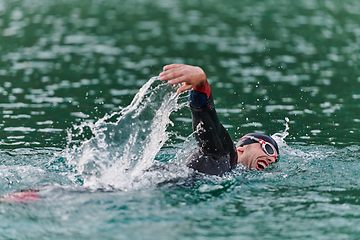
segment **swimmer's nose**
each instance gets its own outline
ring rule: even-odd
[[[269,164],[275,163],[276,161],[276,157],[269,157],[267,160]]]

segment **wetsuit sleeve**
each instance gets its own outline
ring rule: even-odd
[[[229,171],[235,167],[235,162],[236,153],[234,144],[229,134],[220,122],[215,109],[213,99],[211,93],[210,86],[207,81],[204,85],[196,87],[190,91],[189,98],[190,107],[192,115],[192,122],[195,135],[199,148],[197,155],[198,160],[194,161],[194,156],[189,166],[201,172],[212,174],[220,175],[224,172]]]

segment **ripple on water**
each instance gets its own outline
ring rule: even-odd
[[[48,182],[59,183],[72,187],[82,181],[64,158],[52,155],[66,148],[66,130],[74,125],[91,126],[106,113],[110,114],[129,104],[133,96],[149,77],[157,75],[163,65],[171,62],[188,63],[206,68],[220,119],[234,136],[245,131],[280,133],[287,122],[290,128],[285,143],[281,143],[281,159],[274,167],[262,172],[246,171],[233,173],[240,184],[211,181],[194,188],[167,188],[111,193],[78,194],[59,186],[52,187],[54,198],[35,204],[16,206],[0,205],[2,236],[13,238],[57,237],[76,236],[95,238],[105,237],[121,236],[134,239],[149,236],[160,239],[230,237],[282,239],[280,238],[348,238],[357,235],[359,223],[359,180],[357,176],[359,153],[359,73],[357,69],[360,31],[360,6],[357,0],[335,1],[270,1],[199,1],[165,0],[105,1],[57,1],[47,0],[7,1],[0,0],[0,112],[0,133],[1,187],[6,191]],[[187,110],[175,114],[176,140],[186,141],[191,131],[191,118]],[[170,171],[165,174],[137,180],[138,186],[149,184],[154,179],[165,179],[175,172]],[[165,161],[177,154],[171,145],[159,152],[159,159]],[[115,168],[104,182],[114,181],[119,174]],[[114,159],[125,151],[121,149],[114,152]],[[104,145],[104,134],[99,134],[99,143]],[[79,142],[83,143],[87,138],[79,133]],[[123,127],[124,131],[134,126],[130,124]],[[106,162],[108,156],[97,155]]]

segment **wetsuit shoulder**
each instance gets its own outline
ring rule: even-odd
[[[198,150],[191,154],[191,155],[187,160],[187,166],[199,172],[212,175],[217,175],[219,176],[227,172],[231,171],[232,167],[231,168],[230,162],[231,158],[230,158],[229,154],[223,155],[215,155],[215,156],[203,153],[198,148]]]

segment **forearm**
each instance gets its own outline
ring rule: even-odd
[[[190,92],[189,97],[190,107],[192,114],[193,129],[195,133],[195,137],[202,152],[212,154],[223,154],[225,150],[222,143],[224,130],[221,124],[217,115],[211,94],[210,84],[206,81],[203,85],[194,87]]]
[[[227,131],[223,126],[220,121],[216,112],[213,100],[209,83],[207,81],[203,85],[194,87],[190,92],[189,97],[190,107],[192,114],[193,129],[195,133],[195,137],[202,152],[210,154],[218,155],[222,155],[228,153],[233,152],[234,146],[233,142],[230,136]]]
[[[225,153],[225,149],[223,147],[222,138],[222,126],[218,118],[214,108],[213,109],[209,109],[207,104],[204,108],[191,108],[192,118],[192,122],[193,128],[198,145],[202,152],[215,155],[222,155]]]

